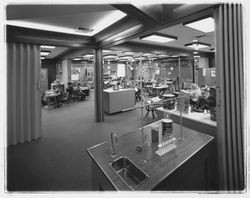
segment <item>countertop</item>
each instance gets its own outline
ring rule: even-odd
[[[173,123],[173,133],[177,140],[176,143],[176,148],[162,156],[158,156],[155,152],[157,150],[157,146],[155,143],[150,146],[143,147],[143,151],[140,152],[136,150],[136,146],[141,144],[141,130],[139,129],[119,137],[118,136],[117,154],[115,157],[111,157],[111,145],[109,141],[101,143],[86,150],[91,157],[93,161],[94,161],[117,190],[130,190],[114,171],[109,164],[110,163],[117,158],[121,156],[125,156],[135,163],[138,166],[149,175],[149,179],[137,188],[136,190],[151,190],[155,187],[189,159],[193,156],[210,142],[213,140],[213,137],[184,127],[182,127],[183,135],[183,140],[178,140],[180,133],[180,125]],[[144,127],[144,133],[150,133],[151,125],[156,124],[162,121],[158,121]]]
[[[125,89],[121,88],[118,90],[113,90],[113,88],[109,88],[102,91],[105,91],[103,92],[112,93],[126,91],[132,91],[130,90],[134,91],[134,88],[123,88]]]
[[[211,114],[207,113],[191,112],[187,114],[186,113],[182,113],[182,117],[185,118],[198,122],[202,123],[215,127],[217,126],[217,122],[210,119],[210,115]],[[160,111],[171,114],[175,115],[180,116],[180,111],[175,109],[173,110],[164,109],[163,107],[156,108],[158,109],[156,110]]]

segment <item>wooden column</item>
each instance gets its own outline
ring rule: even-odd
[[[94,85],[95,99],[95,110],[96,122],[103,122],[104,120],[103,101],[103,67],[102,50],[100,49],[95,49],[94,52],[94,59],[95,79]]]

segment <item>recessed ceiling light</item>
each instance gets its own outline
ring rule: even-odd
[[[200,58],[200,56],[199,55],[195,55],[192,57],[196,58]]]
[[[212,17],[208,17],[197,21],[195,21],[184,23],[182,24],[185,26],[198,30],[206,33],[214,31],[214,19]]]
[[[193,54],[198,54],[198,52],[196,51],[194,51]]]
[[[40,53],[41,56],[46,56],[50,54],[50,52],[46,52],[42,51]]]
[[[155,33],[145,36],[139,38],[142,40],[144,40],[156,42],[164,43],[172,41],[177,40],[177,37],[169,35],[157,33]]]
[[[39,46],[42,48],[50,49],[54,49],[55,47],[56,46],[43,45]]]
[[[45,57],[40,57],[41,60],[45,59]]]

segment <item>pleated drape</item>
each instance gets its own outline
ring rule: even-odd
[[[7,43],[7,145],[14,145],[18,143],[23,143],[26,141],[30,141],[33,139],[37,139],[42,136],[41,121],[41,105],[39,84],[40,78],[40,46],[31,44],[11,43]]]
[[[221,4],[215,12],[216,30],[216,71],[218,70],[217,77],[217,110],[218,114],[217,119],[217,124],[218,128],[217,133],[219,180],[220,188],[222,190],[242,190],[245,188],[244,175],[244,116],[244,96],[243,53],[242,6],[239,4]]]

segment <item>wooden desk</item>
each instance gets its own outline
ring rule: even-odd
[[[149,175],[149,178],[135,190],[204,190],[209,188],[209,176],[210,172],[209,165],[209,157],[210,143],[214,139],[211,136],[183,127],[183,134],[184,140],[175,142],[177,147],[173,150],[160,157],[155,153],[157,145],[153,144],[149,147],[145,147],[141,152],[136,151],[136,145],[140,145],[141,139],[141,132],[139,129],[125,135],[118,137],[117,153],[115,158],[111,157],[110,142],[104,142],[88,149],[87,152],[92,159],[92,174],[93,190],[130,190],[114,171],[109,164],[115,159],[121,156],[126,156],[145,172]],[[180,125],[173,123],[173,134],[178,139],[180,131]],[[158,121],[143,128],[145,133],[150,134],[150,126],[157,124],[162,121]]]

